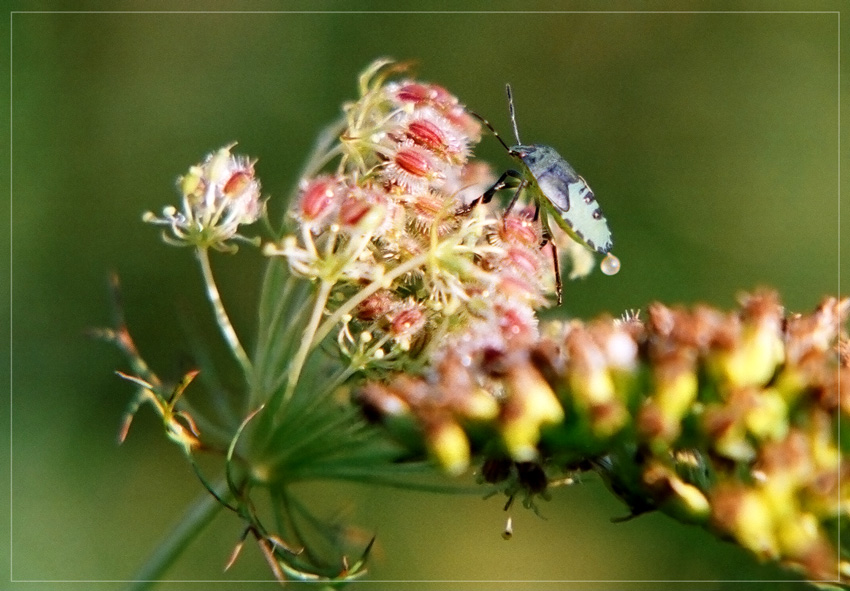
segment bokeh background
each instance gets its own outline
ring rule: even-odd
[[[109,346],[86,338],[85,330],[110,322],[106,278],[113,270],[121,276],[128,322],[145,357],[164,376],[180,375],[195,339],[205,341],[222,364],[223,382],[239,384],[218,341],[190,252],[165,246],[140,216],[175,200],[174,179],[209,151],[238,139],[240,151],[260,158],[257,169],[277,219],[316,134],[356,93],[356,76],[375,57],[418,59],[421,78],[442,84],[509,136],[504,84],[512,82],[523,140],[554,145],[591,184],[609,220],[623,269],[612,279],[599,274],[566,286],[564,310],[579,317],[643,307],[652,300],[732,306],[738,292],[766,284],[778,288],[789,310],[810,310],[826,294],[849,293],[846,276],[839,281],[839,200],[839,13],[367,13],[142,14],[97,12],[105,10],[232,10],[230,3],[12,2],[14,10],[92,10],[88,13],[16,13],[3,25],[11,34],[11,181],[11,276],[0,318],[11,330],[11,355],[2,355],[2,372],[12,371],[11,428],[10,515],[11,577],[44,581],[26,589],[68,588],[66,581],[114,581],[89,588],[121,588],[200,490],[191,472],[145,409],[122,447],[115,445],[119,421],[132,390],[111,372],[125,363]],[[350,486],[315,485],[307,493],[322,513],[339,512],[379,537],[369,579],[355,589],[392,588],[378,580],[412,581],[404,589],[567,588],[560,580],[609,581],[574,588],[623,588],[626,581],[668,581],[629,584],[628,588],[737,588],[745,580],[747,589],[803,589],[780,569],[759,565],[733,546],[655,514],[612,525],[625,510],[596,480],[555,492],[540,517],[514,510],[514,540],[502,541],[502,499],[439,496]],[[228,580],[214,588],[275,589],[274,583],[233,583],[270,577],[256,548],[248,548],[232,572],[220,572],[241,529],[233,516],[221,514],[168,573],[169,580]],[[250,342],[263,260],[246,249],[237,257],[215,257],[221,288],[235,324]],[[774,3],[487,3],[463,6],[483,10],[773,10]],[[243,10],[390,10],[395,4],[270,3],[239,4]],[[478,154],[503,167],[510,162],[495,140],[485,138]],[[838,11],[839,2],[781,4],[782,9]],[[162,589],[200,588],[196,584],[169,582]],[[416,8],[454,10],[451,2]],[[447,583],[453,580],[513,583]]]

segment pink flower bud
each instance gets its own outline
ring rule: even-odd
[[[417,104],[425,104],[432,96],[432,92],[428,86],[420,83],[408,82],[399,87],[394,94],[399,101]]]
[[[400,149],[395,155],[393,161],[399,168],[410,175],[425,178],[432,172],[434,167],[432,162],[427,153],[423,150],[413,147]]]
[[[385,177],[391,182],[405,190],[414,193],[427,190],[429,182],[442,178],[442,173],[435,159],[430,151],[409,141],[400,146],[390,159],[385,169]]]
[[[448,148],[446,134],[441,130],[439,126],[432,122],[424,119],[411,121],[407,127],[407,134],[416,144],[438,153],[444,152]]]
[[[361,199],[354,197],[348,197],[341,202],[339,212],[339,221],[342,226],[355,226],[370,212],[373,206],[369,203]]]
[[[231,176],[224,185],[222,190],[225,196],[232,197],[238,196],[240,194],[248,187],[253,179],[253,171],[237,171],[231,175]]]
[[[317,220],[326,216],[336,205],[338,188],[339,186],[338,181],[334,177],[322,176],[302,184],[302,190],[298,207],[298,211],[303,219],[309,221]]]
[[[425,325],[427,319],[423,309],[418,304],[411,304],[403,308],[392,317],[390,324],[390,333],[396,337],[416,335]]]
[[[380,290],[367,298],[357,306],[355,313],[358,319],[369,322],[374,321],[383,317],[394,307],[399,303],[397,299],[389,290]]]
[[[498,236],[501,241],[508,244],[517,244],[532,247],[538,247],[541,241],[539,226],[523,215],[510,215],[503,217],[498,227]]]

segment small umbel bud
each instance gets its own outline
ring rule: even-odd
[[[411,340],[421,331],[425,328],[427,321],[426,311],[423,305],[412,300],[408,300],[391,313],[389,320],[389,332],[403,350],[409,350],[411,345]]]
[[[254,172],[254,161],[242,156],[232,155],[230,151],[234,144],[230,144],[207,156],[203,163],[190,167],[189,172],[178,180],[178,188],[182,196],[182,212],[171,206],[164,208],[162,218],[148,212],[143,217],[144,221],[169,227],[172,234],[163,234],[164,241],[181,246],[186,245],[232,251],[237,247],[229,245],[230,239],[243,238],[237,232],[240,225],[246,225],[257,221],[264,211],[264,203],[260,197],[260,183]]]

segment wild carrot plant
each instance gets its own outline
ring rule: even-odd
[[[193,385],[197,370],[168,385],[143,361],[119,312],[114,328],[101,331],[127,354],[131,371],[119,374],[136,387],[119,436],[124,440],[137,409],[147,401],[161,417],[167,436],[180,447],[209,494],[139,577],[156,579],[215,510],[225,508],[245,525],[227,567],[249,538],[258,545],[276,579],[343,581],[363,575],[371,542],[353,550],[336,524],[323,523],[292,490],[303,481],[338,480],[448,492],[460,490],[459,475],[475,473],[482,494],[504,493],[508,510],[515,499],[534,511],[555,485],[572,482],[583,473],[597,474],[626,505],[630,517],[657,509],[682,522],[697,524],[750,550],[757,558],[781,562],[813,580],[847,583],[850,567],[839,541],[850,511],[845,449],[850,443],[850,347],[843,332],[850,302],[829,297],[810,315],[786,313],[776,294],[766,289],[742,296],[736,312],[649,304],[645,312],[592,320],[538,320],[538,311],[555,303],[553,260],[533,207],[518,206],[504,215],[496,202],[478,203],[497,178],[490,166],[472,157],[483,132],[478,119],[445,88],[406,77],[405,65],[379,59],[360,75],[357,100],[343,106],[343,116],[323,132],[308,160],[282,228],[267,239],[245,237],[246,228],[266,215],[253,159],[233,154],[235,143],[213,153],[177,181],[182,204],[143,218],[163,227],[163,240],[195,252],[217,324],[244,377],[241,403],[246,412],[227,426],[200,415],[186,400],[206,395]],[[210,265],[210,251],[234,255],[239,242],[268,258],[260,299],[255,343],[247,349],[229,320]],[[572,279],[591,272],[594,258],[586,247],[561,235],[558,247]],[[220,476],[212,480],[201,471],[195,458],[202,453],[220,458]],[[443,473],[445,485],[415,479],[415,475]]]

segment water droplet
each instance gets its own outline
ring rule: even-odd
[[[609,252],[600,264],[600,268],[603,273],[610,276],[617,274],[619,272],[621,264],[619,259],[615,256],[610,253]]]

